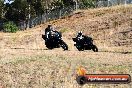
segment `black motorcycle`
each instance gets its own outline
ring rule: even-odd
[[[45,41],[45,44],[48,49],[58,48],[62,47],[64,50],[68,50],[68,45],[63,41],[61,37],[57,37],[55,36],[57,35],[53,34],[49,36],[51,37],[50,38],[46,38],[45,34],[44,36],[43,34],[42,37]]]
[[[93,40],[92,39],[87,37],[88,38],[83,39],[75,38],[73,38],[73,41],[77,43],[73,45],[76,46],[76,47],[79,51],[90,50],[92,49],[94,52],[98,52],[98,50],[97,46],[93,44]]]

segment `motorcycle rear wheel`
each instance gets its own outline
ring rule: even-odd
[[[98,49],[96,45],[94,45],[93,44],[92,49],[94,52],[98,52]]]

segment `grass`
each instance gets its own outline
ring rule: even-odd
[[[87,69],[87,73],[90,74],[95,74],[99,73],[103,74],[108,73],[118,73],[122,74],[123,73],[127,73],[132,75],[132,73],[129,73],[132,71],[131,66],[131,64],[127,64],[126,62],[115,64],[107,62],[104,63],[96,60],[104,60],[100,58],[95,58],[92,56],[81,57],[83,55],[87,53],[85,52],[80,52],[82,53],[76,52],[80,55],[74,56],[73,56],[71,52],[64,52],[62,56],[62,53],[60,56],[59,52],[53,55],[47,54],[38,55],[34,56],[22,57],[19,56],[19,58],[12,58],[12,60],[8,62],[0,64],[0,73],[1,71],[0,78],[1,78],[0,81],[1,82],[3,87],[8,88],[19,88],[17,87],[24,88],[31,88],[29,87],[38,88],[50,88],[54,87],[59,88],[61,87],[66,88],[72,88],[74,87],[79,88],[81,87],[76,83],[75,79],[75,75],[77,71],[77,68],[82,65],[84,67]],[[120,87],[124,88],[125,87],[129,88],[129,86],[128,84],[113,84],[109,85],[93,84],[87,84],[89,85],[85,85],[82,87],[81,88],[99,88],[106,87],[106,86],[111,88],[115,86],[116,85],[116,87],[114,88],[120,88]]]
[[[59,31],[62,33],[64,33],[69,31],[71,29],[64,28]]]
[[[97,12],[96,15],[97,16],[99,17],[100,16],[104,15],[106,13]]]

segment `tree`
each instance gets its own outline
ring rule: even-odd
[[[75,1],[73,0],[61,0],[65,6],[74,5],[75,3]]]
[[[40,15],[44,13],[44,9],[43,9],[41,0],[32,0],[31,3],[31,5],[35,11],[35,15]]]
[[[4,4],[5,3],[1,0],[0,1],[0,20],[3,16],[3,12],[4,8],[3,10]]]
[[[62,1],[60,0],[56,0],[58,1],[51,2],[50,8],[51,10],[54,9],[58,9],[63,8],[64,5]]]
[[[24,0],[16,0],[11,4],[6,4],[6,8],[5,6],[6,9],[5,18],[11,21],[16,21],[25,20],[28,13],[28,3]]]
[[[96,4],[96,0],[81,0],[81,4],[82,2],[81,7],[86,8],[95,8],[96,6],[95,2]]]

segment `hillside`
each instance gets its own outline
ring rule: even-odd
[[[17,33],[0,33],[0,88],[132,88],[132,82],[129,84],[91,84],[80,86],[76,83],[75,78],[78,66],[82,66],[86,69],[88,74],[130,74],[132,78],[132,18],[132,5],[128,5],[126,6],[118,6],[106,8],[102,8],[85,10],[79,10],[75,12],[69,16],[40,25],[33,28],[22,31],[18,31]],[[44,40],[41,38],[44,28],[46,28],[48,24],[53,24],[56,29],[62,32],[63,37],[64,41],[69,45],[69,51],[63,51],[61,48],[50,50],[47,49],[44,44]],[[74,42],[72,41],[72,37],[75,37],[78,31],[80,31],[82,30],[84,34],[91,36],[94,40],[94,44],[96,44],[99,49],[99,52],[87,51],[79,51],[73,46]]]
[[[131,5],[124,6],[118,6],[110,8],[102,8],[96,9],[82,10],[74,12],[73,14],[67,17],[65,17],[61,19],[52,21],[48,23],[46,23],[31,29],[29,29],[25,31],[18,32],[14,34],[6,33],[0,33],[0,40],[1,48],[27,48],[34,49],[38,48],[40,49],[45,48],[43,44],[44,41],[42,40],[41,35],[43,33],[43,29],[46,28],[47,24],[53,24],[56,28],[58,30],[62,32],[63,34],[63,38],[67,40],[66,41],[71,43],[72,41],[71,39],[76,35],[78,31],[82,30],[84,34],[91,36],[95,41],[95,42],[98,46],[99,47],[115,47],[119,46],[124,47],[132,47],[132,14],[131,16],[132,10],[132,5]]]

